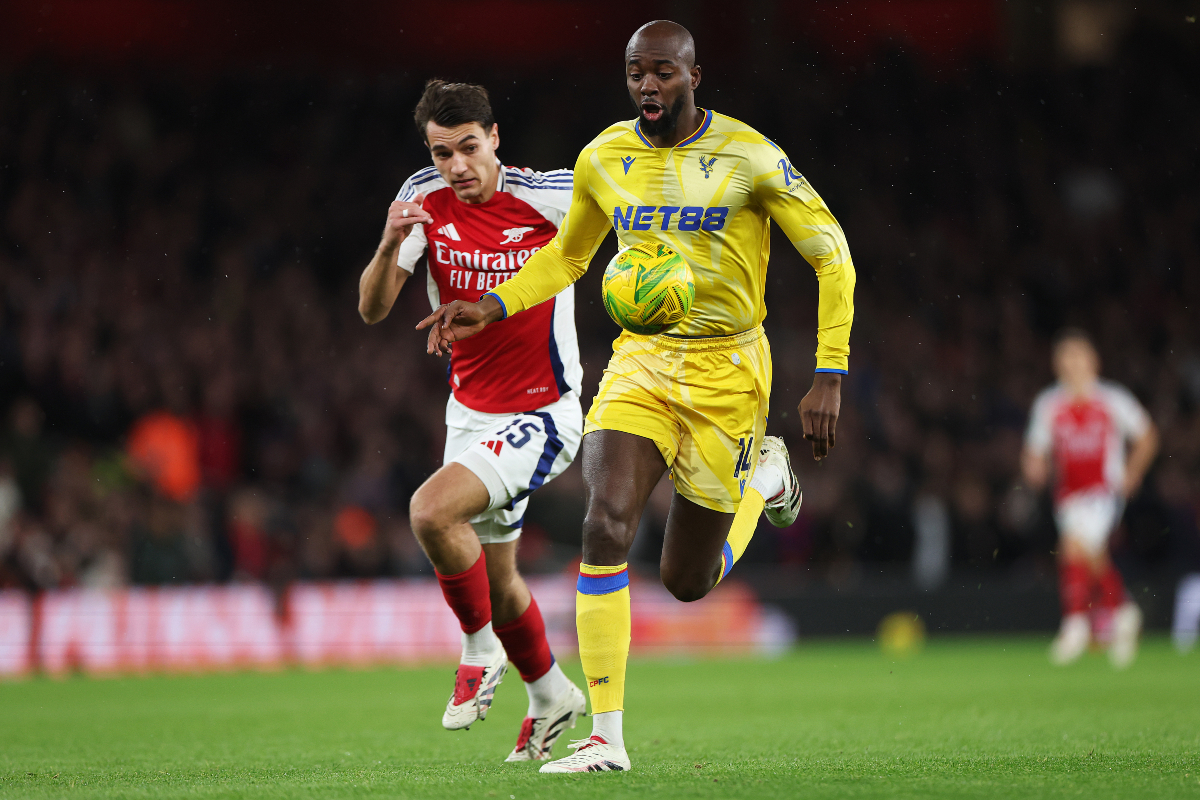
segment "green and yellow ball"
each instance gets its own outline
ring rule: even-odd
[[[619,251],[609,263],[604,273],[602,291],[605,308],[612,319],[624,329],[634,334],[651,335],[663,332],[684,319],[690,311],[695,295],[693,274],[686,260],[672,249],[658,242],[642,242]]]

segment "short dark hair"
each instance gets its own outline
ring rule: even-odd
[[[1094,341],[1088,332],[1082,328],[1074,326],[1069,326],[1059,330],[1054,336],[1052,342],[1052,350],[1056,351],[1064,344],[1069,341],[1080,341],[1086,344],[1093,349],[1096,349]]]
[[[427,140],[427,124],[431,121],[442,127],[450,128],[476,121],[487,133],[495,122],[487,90],[480,85],[462,83],[449,83],[440,79],[432,79],[427,82],[422,96],[416,107],[414,114],[415,123],[423,140]]]

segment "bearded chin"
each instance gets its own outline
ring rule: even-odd
[[[681,95],[669,109],[664,107],[662,116],[656,121],[650,121],[641,115],[640,126],[643,134],[650,136],[666,136],[675,132],[684,101]]]

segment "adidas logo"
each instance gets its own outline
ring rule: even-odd
[[[461,241],[461,237],[456,230],[453,223],[450,223],[437,229],[438,234],[454,241]]]
[[[484,446],[499,456],[502,448],[503,442],[502,440],[490,440],[486,441],[481,441],[480,444]]]

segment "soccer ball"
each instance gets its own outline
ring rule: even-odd
[[[670,248],[660,243],[642,242],[619,251],[609,263],[604,273],[602,291],[605,308],[612,319],[624,329],[634,334],[649,335],[660,333],[684,319],[690,311],[695,295],[693,274],[685,259]]]

